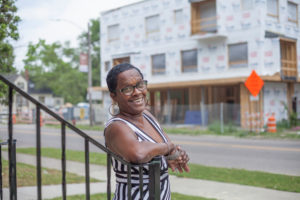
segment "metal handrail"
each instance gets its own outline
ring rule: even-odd
[[[64,119],[21,89],[0,74],[0,80],[9,86],[8,97],[9,114],[8,115],[8,129],[9,137],[8,141],[9,151],[9,160],[10,158],[9,166],[13,166],[13,159],[17,153],[9,150],[13,148],[13,130],[12,115],[13,89],[22,96],[31,102],[36,105],[36,139],[37,185],[37,196],[38,200],[42,200],[42,192],[41,161],[41,135],[40,112],[43,110],[61,123],[61,145],[62,153],[61,157],[62,161],[62,198],[66,200],[66,130],[66,126],[75,132],[75,133],[84,138],[85,142],[85,166],[86,188],[86,199],[89,200],[90,198],[89,153],[89,145],[90,143],[99,148],[107,154],[107,199],[111,199],[111,158],[113,157],[122,163],[127,165],[127,169],[131,169],[132,164],[126,161],[116,154],[111,151],[91,137]],[[149,178],[149,194],[151,194],[148,198],[158,200],[160,197],[159,179],[160,169],[160,162],[155,160],[148,164],[139,164],[140,194],[140,199],[143,199],[143,166],[149,165],[149,170],[152,174]],[[16,200],[17,186],[12,184],[11,183],[16,183],[16,178],[15,174],[11,177],[11,173],[16,173],[10,171],[10,194],[11,200]],[[128,200],[132,200],[131,191],[131,170],[128,170],[127,178],[128,188]]]

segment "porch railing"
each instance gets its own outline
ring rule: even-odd
[[[66,126],[80,136],[84,140],[85,162],[85,182],[86,190],[85,192],[86,200],[90,200],[90,180],[89,157],[89,145],[92,144],[103,151],[107,154],[107,200],[111,199],[111,161],[112,157],[127,165],[127,169],[131,169],[132,164],[124,160],[91,137],[55,113],[11,82],[1,74],[0,76],[0,80],[8,86],[8,140],[7,145],[8,145],[9,171],[9,186],[10,200],[17,200],[17,183],[16,168],[13,167],[16,165],[15,157],[16,159],[15,142],[13,135],[13,115],[12,111],[13,107],[13,91],[17,92],[36,106],[36,159],[37,191],[37,199],[42,200],[42,178],[41,165],[42,167],[41,158],[41,121],[40,115],[42,110],[50,115],[58,121],[61,125],[61,143],[62,179],[61,183],[62,187],[62,199],[67,200],[66,173]],[[139,164],[139,185],[140,199],[143,199],[143,166],[148,165],[149,167],[149,199],[153,199],[157,200],[160,199],[160,162],[155,158],[151,163],[147,164]],[[131,170],[128,170],[127,174],[128,194],[128,199],[132,200],[131,191],[132,187],[131,180]],[[0,185],[1,195],[2,193],[2,181]]]

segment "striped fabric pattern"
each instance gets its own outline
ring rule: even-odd
[[[115,172],[116,178],[116,189],[115,194],[113,200],[126,200],[128,196],[127,193],[127,166],[112,157],[112,165]],[[160,185],[161,193],[160,200],[167,200],[171,199],[169,178],[168,171],[168,167],[166,159],[162,155],[161,160],[161,168]],[[147,141],[151,142],[156,143],[156,141],[136,126],[132,123],[128,121],[121,118],[111,118],[106,124],[106,128],[115,121],[121,121],[131,128],[137,136],[139,141]],[[139,181],[139,167],[136,165],[132,165],[131,170],[131,179],[132,187],[131,194],[133,200],[140,200]],[[148,186],[149,180],[149,167],[144,165],[143,170],[143,199],[149,199],[149,190]],[[143,115],[158,132],[162,138],[164,142],[167,142],[167,139],[164,134],[161,128],[157,122],[149,116],[143,112]]]

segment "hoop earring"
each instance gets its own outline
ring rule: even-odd
[[[118,111],[115,115],[115,110],[117,110],[113,107],[118,104],[112,103],[109,107],[108,112],[109,110],[109,114],[112,116],[115,116],[119,114],[120,112],[119,108]]]

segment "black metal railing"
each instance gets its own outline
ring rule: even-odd
[[[107,154],[107,199],[111,200],[111,161],[112,157],[127,165],[127,169],[131,169],[132,164],[124,160],[91,137],[67,121],[25,92],[7,79],[2,75],[0,75],[0,80],[8,86],[8,105],[9,109],[8,118],[8,130],[9,138],[7,144],[8,144],[9,168],[9,186],[10,200],[17,200],[17,186],[16,167],[12,168],[16,165],[16,157],[15,144],[13,134],[12,107],[13,109],[13,91],[17,92],[36,106],[36,151],[37,195],[38,200],[42,200],[42,194],[41,153],[41,121],[40,114],[41,110],[47,113],[61,123],[61,159],[62,167],[61,165],[62,173],[62,199],[66,200],[67,196],[66,177],[66,126],[84,139],[85,163],[85,170],[86,200],[90,200],[90,180],[89,157],[89,147],[91,143],[103,151]],[[160,199],[160,163],[159,159],[154,159],[151,163],[138,165],[139,169],[139,179],[140,199],[143,199],[143,167],[148,164],[149,168],[149,199],[157,200]],[[131,170],[127,170],[128,200],[132,200],[131,191],[132,187],[131,180]],[[2,195],[2,177],[1,179],[1,193]]]

